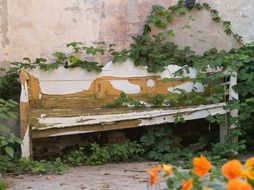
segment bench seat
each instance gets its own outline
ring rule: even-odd
[[[113,109],[101,108],[90,110],[86,110],[82,112],[81,110],[76,111],[70,110],[34,110],[35,115],[31,119],[31,126],[32,132],[32,138],[39,138],[50,137],[75,134],[96,132],[101,131],[105,131],[119,129],[130,128],[160,124],[167,123],[173,123],[175,119],[174,116],[177,114],[181,114],[185,120],[192,120],[204,118],[208,117],[210,115],[214,115],[219,114],[221,115],[226,113],[225,108],[225,103],[218,103],[220,104],[201,105],[193,107],[187,107],[175,109],[164,108],[146,109]]]

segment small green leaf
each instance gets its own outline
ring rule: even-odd
[[[175,35],[175,34],[174,30],[168,30],[167,33],[169,37],[174,37]]]
[[[5,151],[12,159],[14,156],[14,149],[12,147],[8,146],[6,148],[5,146]]]
[[[0,124],[0,132],[6,133],[10,131],[8,127],[2,124]]]

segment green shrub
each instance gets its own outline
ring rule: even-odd
[[[2,176],[0,172],[0,190],[5,190],[6,188],[4,181],[2,180]]]
[[[77,166],[81,165],[87,161],[87,157],[84,152],[84,148],[82,147],[81,146],[78,150],[74,150],[69,153],[65,156],[65,160],[66,162],[71,164],[73,166]]]
[[[145,154],[148,159],[159,161],[163,160],[166,161],[170,162],[174,159],[174,153],[177,152],[178,148],[173,142],[171,139],[172,132],[168,127],[164,126],[160,127],[156,127],[146,128],[144,133],[140,140],[144,148],[146,153]],[[166,160],[166,158],[170,158],[171,157],[172,159]]]
[[[90,149],[90,156],[88,158],[87,163],[91,165],[99,165],[109,162],[110,158],[109,147],[102,147],[96,143],[92,143]]]
[[[141,145],[136,142],[127,141],[121,144],[113,144],[110,148],[110,159],[112,162],[127,161],[136,159],[143,155],[144,151],[143,147]]]
[[[67,172],[69,167],[65,164],[62,162],[61,158],[57,158],[54,160],[44,160],[36,161],[28,159],[19,159],[16,163],[15,167],[12,172],[16,173],[17,174],[27,173],[38,174],[62,174]]]

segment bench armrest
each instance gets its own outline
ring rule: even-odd
[[[28,86],[27,82],[28,80],[28,76],[25,70],[23,69],[21,69],[19,75],[19,77],[21,85],[20,105],[20,137],[23,143],[22,142],[21,149],[22,153],[22,157],[27,157],[31,156],[30,154],[31,150],[30,141],[30,131],[28,121],[29,100],[28,91]]]

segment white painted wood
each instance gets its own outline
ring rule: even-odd
[[[221,114],[225,114],[226,110],[223,109],[224,105],[222,104],[220,105],[216,105],[219,107],[213,106],[215,107],[210,106],[209,108],[205,109],[194,109],[193,108],[191,112],[180,112],[184,110],[185,109],[179,110],[178,110],[183,116],[186,121],[189,120],[204,118],[210,115]],[[135,119],[139,119],[141,123],[137,126],[137,127],[154,125],[159,124],[173,123],[175,119],[173,114],[164,114],[166,115],[152,113],[151,115],[146,115],[140,116],[136,118]],[[66,132],[61,132],[50,135],[51,137],[56,136],[71,135],[75,134],[88,133],[95,132],[90,130],[88,131],[77,131],[74,127],[72,131],[70,128],[70,131]],[[106,127],[107,124],[112,124],[113,122],[114,121],[109,121],[103,120],[105,121],[99,121],[101,122],[100,124]],[[46,128],[42,129],[46,131]],[[131,120],[132,119],[134,119],[132,116]]]
[[[49,135],[49,137],[54,137],[58,136],[71,135],[79,134],[92,133],[97,131],[86,131],[72,130],[74,131],[62,132],[61,132]]]
[[[110,80],[110,82],[113,87],[114,88],[127,94],[135,94],[140,92],[141,91],[141,87],[138,85],[131,83],[127,80]]]
[[[183,77],[196,78],[197,73],[195,69],[191,68],[188,69],[188,73],[186,69],[184,69],[184,71],[182,75],[180,76],[176,76],[175,73],[177,71],[180,69],[184,68],[183,67],[176,65],[168,65],[166,68],[160,75],[162,78],[172,78],[179,79]]]
[[[212,116],[218,114],[225,114],[226,112],[226,110],[222,107],[216,107],[214,108],[210,108],[199,110],[195,110],[188,112],[180,112],[180,110],[179,109],[179,113],[182,113],[182,115],[185,121],[199,119],[205,118],[211,115]],[[160,124],[167,123],[174,123],[175,119],[175,114],[171,114],[173,115],[157,116],[151,118],[147,118],[140,120],[142,121],[140,125],[138,126],[147,126]]]
[[[154,80],[150,79],[148,80],[147,81],[147,87],[150,87],[151,88],[155,86]]]
[[[177,109],[156,109],[149,111],[136,112],[116,114],[102,115],[83,116],[73,117],[48,117],[44,114],[42,118],[37,118],[39,124],[45,125],[45,127],[41,127],[39,128],[33,127],[33,130],[44,130],[56,128],[63,128],[68,127],[88,125],[103,124],[115,122],[120,121],[133,120],[137,119],[141,120],[145,119],[143,125],[141,121],[140,126],[147,125],[164,123],[164,120],[159,119],[158,123],[153,123],[157,120],[152,119],[158,118],[162,118],[168,116],[168,122],[172,122],[169,116],[173,116],[176,114],[185,114],[186,120],[189,120],[207,117],[209,115],[213,115],[217,113],[220,114],[225,114],[227,110],[224,110],[225,103],[218,103],[220,104],[202,105],[198,106],[189,108]],[[149,123],[150,119],[152,121]]]
[[[239,99],[239,95],[238,94],[233,88],[237,83],[237,73],[235,72],[234,71],[230,77],[229,92],[229,100],[233,100],[234,99],[238,100]],[[230,115],[232,118],[237,117],[238,117],[238,111],[239,110],[235,109],[230,111]],[[234,124],[230,126],[230,129],[232,129],[236,128],[236,125]]]
[[[60,81],[39,81],[40,85],[41,92],[44,94],[51,95],[51,94],[58,95],[63,95],[68,94],[81,92],[85,90],[89,90],[90,87],[93,81],[88,81],[84,80],[80,81],[68,81],[62,80]]]
[[[28,103],[29,101],[28,90],[28,86],[27,82],[28,78],[27,73],[26,73],[22,70],[21,69],[20,74],[23,76],[20,76],[21,87],[20,102],[24,103]]]
[[[28,125],[24,138],[22,139],[21,150],[21,156],[24,158],[29,158],[31,155],[31,144],[30,140],[31,142],[30,135],[30,129]]]
[[[21,89],[20,102],[24,103],[28,103],[29,102],[28,93],[28,89],[27,82],[23,83],[25,84],[21,84]]]
[[[27,70],[28,73],[34,76],[40,80],[38,81],[81,81],[85,80],[92,81],[98,77],[98,73],[94,72],[89,72],[84,69],[78,68],[69,68],[67,69],[61,66],[56,69],[48,71],[43,71],[38,68],[29,70]]]
[[[229,130],[228,132],[229,128],[228,127],[227,114],[225,114],[222,116],[222,120],[220,124],[220,141],[221,143],[225,142],[225,139],[228,134]]]
[[[171,78],[180,79],[182,76],[174,76],[174,73],[183,67],[175,65],[169,65],[163,73],[159,74],[148,73],[147,67],[136,67],[132,61],[129,59],[124,63],[119,63],[113,64],[111,61],[105,65],[100,73],[86,71],[79,68],[65,69],[64,67],[60,67],[54,70],[45,72],[38,69],[28,70],[28,73],[38,78],[40,87],[43,94],[61,95],[80,92],[84,90],[88,90],[93,82],[95,80],[101,77],[111,76],[116,77],[126,78],[133,77],[139,77],[158,76],[162,78]],[[140,86],[134,86],[134,84],[130,85],[130,83],[122,82],[116,82],[112,82],[112,83],[116,89],[120,89],[128,94],[128,90],[131,94],[140,92]],[[196,78],[196,71],[190,67],[189,72],[185,71],[183,77]],[[188,91],[193,88],[193,83],[187,83],[182,87]],[[148,87],[153,87],[154,83],[150,80],[147,81]]]
[[[195,83],[195,84],[192,82],[185,82],[185,83],[178,85],[177,85],[173,87],[169,87],[168,90],[170,92],[176,93],[178,94],[182,93],[177,89],[181,89],[186,91],[184,92],[193,92],[191,91],[199,92],[203,92],[204,90],[204,86],[200,83]]]

